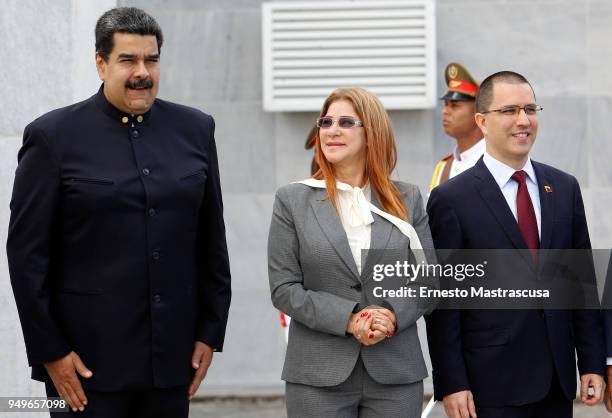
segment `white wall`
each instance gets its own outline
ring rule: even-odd
[[[274,192],[278,186],[308,175],[311,154],[302,147],[316,113],[266,113],[262,111],[260,0],[120,0],[118,4],[140,6],[156,17],[164,30],[165,43],[162,49],[162,81],[160,97],[197,107],[215,116],[217,123],[217,135],[234,293],[224,353],[217,354],[201,394],[281,392],[280,374],[284,351],[278,317],[269,300],[266,259],[266,240]],[[612,247],[612,170],[608,164],[612,153],[612,77],[608,74],[612,64],[612,4],[606,0],[513,0],[437,0],[438,73],[439,91],[444,91],[442,72],[448,61],[462,61],[479,80],[500,69],[512,69],[524,74],[533,84],[540,104],[544,106],[534,158],[575,174],[582,185],[593,245],[597,248]],[[0,198],[0,239],[5,243],[9,212],[8,207],[17,152],[23,127],[38,115],[93,94],[98,86],[94,62],[94,23],[101,13],[116,3],[108,0],[0,0],[0,153],[1,163]],[[450,152],[453,144],[440,129],[440,109],[424,111],[391,111],[399,148],[398,177],[418,184],[425,193],[436,160]],[[0,396],[40,394],[40,385],[30,383],[23,342],[8,277],[5,252],[0,254]]]

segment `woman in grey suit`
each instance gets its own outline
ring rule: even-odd
[[[289,418],[384,417],[419,417],[422,404],[422,380],[427,374],[417,333],[416,320],[433,308],[433,301],[410,296],[399,291],[414,287],[437,287],[436,279],[425,277],[412,282],[401,276],[384,277],[382,267],[400,262],[421,260],[424,254],[416,249],[432,249],[432,242],[420,192],[415,185],[392,181],[390,177],[396,162],[396,151],[391,124],[384,107],[374,95],[360,88],[336,89],[326,100],[317,123],[316,156],[320,169],[312,178],[280,188],[276,194],[268,244],[269,278],[273,305],[292,317],[282,379],[286,381],[287,410]]]

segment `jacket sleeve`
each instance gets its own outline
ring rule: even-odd
[[[396,315],[398,332],[413,325],[420,317],[429,313],[435,308],[438,299],[425,297],[426,298],[418,297],[414,298],[389,298],[384,301],[383,306],[390,307]],[[428,216],[424,209],[423,200],[418,187],[412,186],[410,193],[413,195],[410,201],[415,202],[409,215],[412,225],[417,233],[423,249],[422,251],[428,263],[436,263],[436,258],[434,252],[434,248],[430,230],[428,223]],[[427,277],[423,276],[410,283],[409,286],[421,288],[422,287],[433,289],[439,288],[439,281],[437,277]],[[413,303],[416,299],[417,304]]]
[[[426,326],[429,350],[432,363],[432,373],[434,388],[434,395],[437,400],[441,400],[445,396],[457,392],[470,389],[466,366],[462,351],[461,312],[457,310],[447,310],[437,309],[426,317]],[[446,201],[439,188],[434,188],[431,193],[427,208],[434,246],[438,249],[455,249],[462,248],[462,234],[461,227],[453,209]]]
[[[605,353],[605,340],[603,330],[603,321],[600,312],[594,309],[578,309],[573,311],[573,325],[578,363],[579,375],[593,373],[601,375],[605,375],[606,354]],[[573,239],[573,249],[591,250],[591,246],[584,207],[579,185],[574,177],[574,184],[573,188],[574,192],[573,229],[572,235]],[[594,271],[590,271],[592,279],[591,285],[596,289],[596,284]]]
[[[53,257],[55,236],[55,231],[59,223],[57,219],[61,183],[59,164],[52,152],[42,130],[31,124],[24,131],[23,145],[18,154],[18,166],[16,171],[10,208],[11,212],[7,244],[7,253],[11,282],[24,336],[28,360],[31,366],[38,365],[63,357],[70,352],[70,348],[54,317],[51,298]]]
[[[606,341],[606,358],[612,358],[612,252],[609,258],[604,288],[604,292],[602,302],[602,313],[604,324],[604,333]]]
[[[224,223],[222,197],[217,154],[214,136],[214,122],[211,117],[209,137],[208,166],[204,197],[200,211],[198,234],[198,252],[200,256],[201,276],[198,288],[198,301],[199,311],[197,339],[205,343],[217,351],[222,351],[231,299],[231,278]]]
[[[307,290],[303,285],[303,279],[299,257],[299,244],[292,213],[289,206],[286,190],[281,189],[276,193],[268,241],[268,268],[272,302],[275,307],[287,314],[293,319],[314,330],[340,336],[346,336],[346,329],[351,315],[357,303],[327,292]]]

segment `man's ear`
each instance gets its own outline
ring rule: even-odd
[[[486,122],[486,118],[484,114],[480,113],[476,113],[474,116],[476,124],[480,129],[484,136],[486,137],[487,133]]]
[[[96,52],[95,61],[96,59],[96,66],[97,70],[100,80],[105,81],[105,77],[107,62],[101,57],[99,53]]]

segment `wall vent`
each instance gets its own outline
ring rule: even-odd
[[[262,4],[263,80],[263,110],[276,112],[293,111],[319,111],[326,96],[337,86],[361,86],[375,93],[381,100],[387,109],[416,109],[433,108],[436,104],[435,0],[416,0],[382,1],[318,1],[268,2]]]

